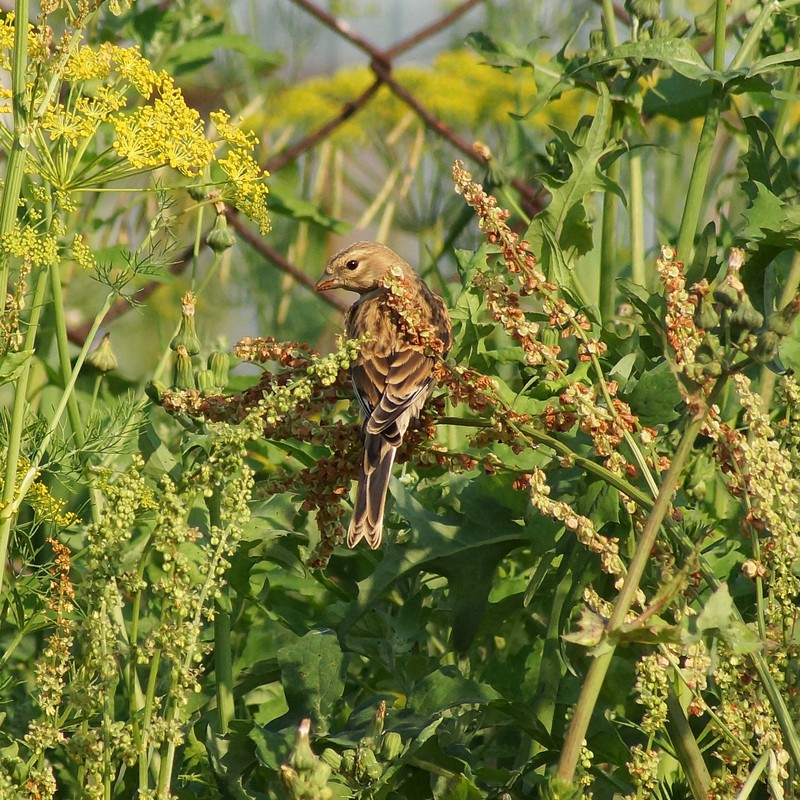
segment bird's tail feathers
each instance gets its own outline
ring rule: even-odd
[[[383,525],[383,518],[389,481],[397,448],[380,436],[366,433],[363,459],[359,476],[353,515],[347,535],[348,547],[353,547],[364,537],[372,549],[378,548],[381,542]]]

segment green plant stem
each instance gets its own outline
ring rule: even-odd
[[[10,520],[19,508],[36,477],[37,472],[51,441],[57,430],[62,416],[66,408],[87,354],[95,336],[117,293],[111,291],[107,296],[103,306],[96,316],[83,347],[76,361],[60,401],[54,412],[47,430],[40,444],[39,448],[22,480],[14,498],[8,507],[4,507],[0,513],[5,523],[6,512]],[[0,530],[0,540],[2,536],[2,530]]]
[[[0,236],[10,232],[16,222],[26,159],[27,140],[27,110],[26,106],[27,84],[26,78],[28,53],[27,24],[29,17],[29,0],[15,0],[15,21],[23,20],[26,24],[15,24],[15,31],[11,78],[13,129],[11,149],[8,158],[0,206]],[[3,254],[0,258],[0,315],[5,312],[10,263],[8,254]]]
[[[714,50],[713,51],[713,69],[720,72],[724,70],[725,51],[726,49],[726,24],[727,0],[716,0],[715,15]]]
[[[50,288],[53,302],[56,342],[61,376],[65,386],[69,380],[71,370],[63,296],[60,262],[56,261],[50,267]],[[85,443],[85,437],[76,397],[73,392],[68,399],[67,410],[71,431],[77,446],[82,449]]]
[[[217,601],[217,610],[214,622],[215,645],[214,654],[217,706],[217,733],[224,734],[229,730],[230,723],[235,716],[231,643],[231,625],[230,600],[226,587],[222,587],[221,596]],[[222,531],[219,491],[215,490],[211,497],[206,498],[206,504],[209,511],[210,530]]]
[[[566,736],[557,770],[557,777],[569,783],[573,782],[585,736],[615,651],[613,632],[624,623],[627,614],[631,607],[660,529],[672,502],[672,498],[705,418],[705,413],[692,419],[683,434],[638,542],[624,581],[607,626],[601,651],[596,655],[588,671]],[[725,378],[721,377],[709,396],[706,407],[710,406],[723,386]]]
[[[666,699],[668,712],[666,723],[666,728],[674,747],[694,800],[706,800],[710,788],[711,778],[701,752],[673,686],[669,685]]]
[[[614,4],[612,0],[602,0],[602,12],[603,26],[609,48],[614,48],[618,46],[619,41],[616,29]]]
[[[2,595],[5,567],[13,521],[16,514],[17,507],[14,502],[19,461],[27,407],[27,394],[32,358],[28,358],[24,364],[16,384],[8,433],[8,441],[0,507],[0,597]],[[48,282],[48,270],[43,268],[37,277],[24,345],[25,351],[33,351],[46,290]],[[29,486],[36,475],[35,468],[30,477]]]
[[[629,188],[630,202],[630,225],[631,273],[633,282],[643,287],[648,287],[647,273],[645,268],[644,219],[644,200],[642,166],[642,157],[640,151],[634,151],[630,157],[630,184]]]
[[[604,326],[609,326],[615,316],[617,295],[616,282],[619,272],[619,259],[617,250],[618,222],[618,198],[612,191],[606,191],[603,196],[600,257],[600,275],[598,304]],[[608,166],[607,175],[611,181],[618,182],[620,175],[620,164],[618,159]],[[612,136],[616,135],[617,124],[612,120]]]
[[[138,761],[139,775],[139,792],[143,791],[149,787],[148,771],[149,767],[149,761],[147,751],[147,740],[154,707],[159,665],[161,657],[161,649],[157,648],[151,659],[148,681],[145,691],[145,698],[141,729],[141,738],[139,744],[139,757]]]
[[[721,86],[715,86],[711,96],[698,142],[695,158],[678,235],[677,248],[679,257],[686,263],[691,263],[694,238],[699,224],[718,125],[725,96]]]

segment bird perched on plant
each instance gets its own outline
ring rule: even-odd
[[[396,452],[411,421],[418,417],[433,387],[433,372],[438,358],[446,354],[451,344],[450,319],[444,302],[426,286],[408,263],[386,246],[373,242],[356,242],[332,256],[315,287],[319,292],[341,287],[361,295],[346,314],[347,337],[355,339],[369,335],[351,371],[351,378],[364,420],[362,428],[364,447],[352,520],[347,535],[348,546],[353,547],[364,537],[372,549],[380,546],[387,489]]]

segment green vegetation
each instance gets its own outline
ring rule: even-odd
[[[523,46],[502,27],[517,6],[488,3],[487,26],[426,67],[373,65],[281,86],[277,56],[237,33],[221,9],[205,4],[42,3],[33,25],[27,0],[0,19],[3,179],[0,207],[0,402],[0,798],[580,798],[793,798],[800,772],[800,533],[800,335],[800,242],[796,0],[692,8],[646,0],[593,7],[578,27]],[[332,249],[367,235],[393,245],[446,298],[454,325],[454,347],[438,369],[438,389],[398,454],[380,551],[342,545],[361,443],[346,373],[359,345],[340,338],[341,308],[308,290]]]

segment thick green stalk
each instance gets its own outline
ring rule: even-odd
[[[26,105],[27,89],[26,82],[28,48],[27,33],[27,22],[29,15],[29,0],[15,0],[15,32],[11,79],[12,97],[13,129],[11,150],[8,157],[5,179],[0,206],[0,236],[12,230],[17,217],[26,157],[27,139],[28,135],[27,124],[28,111]],[[6,298],[9,275],[9,260],[7,254],[0,257],[0,315],[5,311]]]
[[[715,17],[715,28],[713,58],[713,70],[720,71],[724,70],[724,62],[726,46],[726,13],[728,3],[724,0],[716,0]]]
[[[633,282],[643,287],[648,287],[647,274],[644,253],[645,248],[644,237],[644,201],[642,167],[642,157],[640,151],[634,151],[630,157],[630,184],[629,188],[630,202],[630,225],[631,269]]]
[[[602,0],[602,12],[603,26],[609,48],[614,48],[618,46],[619,40],[616,29],[615,14],[613,0]]]
[[[606,191],[603,197],[601,236],[599,293],[598,304],[604,326],[609,326],[615,316],[617,293],[616,283],[620,266],[617,248],[618,226],[618,198],[612,191]],[[619,181],[620,171],[619,158],[608,167],[607,177],[615,183]],[[618,134],[618,126],[616,122],[612,122],[611,130],[614,137]]]
[[[666,723],[667,730],[676,752],[676,756],[682,768],[694,800],[706,800],[710,788],[711,778],[696,739],[693,734],[679,699],[672,686],[668,686],[667,703],[668,715]]]
[[[231,642],[231,618],[227,587],[222,587],[221,596],[217,603],[217,609],[214,621],[215,647],[214,654],[217,706],[217,732],[225,735],[235,715]],[[220,511],[220,496],[217,489],[212,496],[206,499],[206,504],[209,511],[210,530],[222,531],[222,523]]]
[[[631,607],[664,519],[671,505],[673,496],[704,420],[702,416],[693,419],[684,432],[638,542],[622,587],[607,625],[603,649],[593,660],[583,684],[565,740],[557,770],[557,778],[572,784],[588,727],[615,651],[613,632],[623,624]],[[708,400],[709,406],[723,384],[721,378]]]
[[[2,491],[0,502],[0,597],[2,593],[6,560],[10,540],[11,530],[17,507],[14,503],[18,464],[21,450],[21,443],[25,426],[28,384],[32,358],[25,362],[16,384],[10,424],[8,430],[8,439]],[[25,351],[33,351],[48,281],[48,269],[42,268],[37,278],[24,345]],[[29,486],[37,474],[34,468],[30,479]]]
[[[60,371],[65,387],[69,379],[71,371],[68,340],[63,298],[60,263],[56,261],[51,267],[50,272],[51,293],[53,301],[55,332]],[[67,404],[67,409],[72,435],[78,448],[82,449],[86,442],[76,396],[72,393]]]
[[[677,249],[679,257],[686,263],[691,262],[694,238],[699,225],[717,131],[725,95],[721,86],[715,86],[707,110],[698,143],[692,172],[686,198],[678,236]]]

